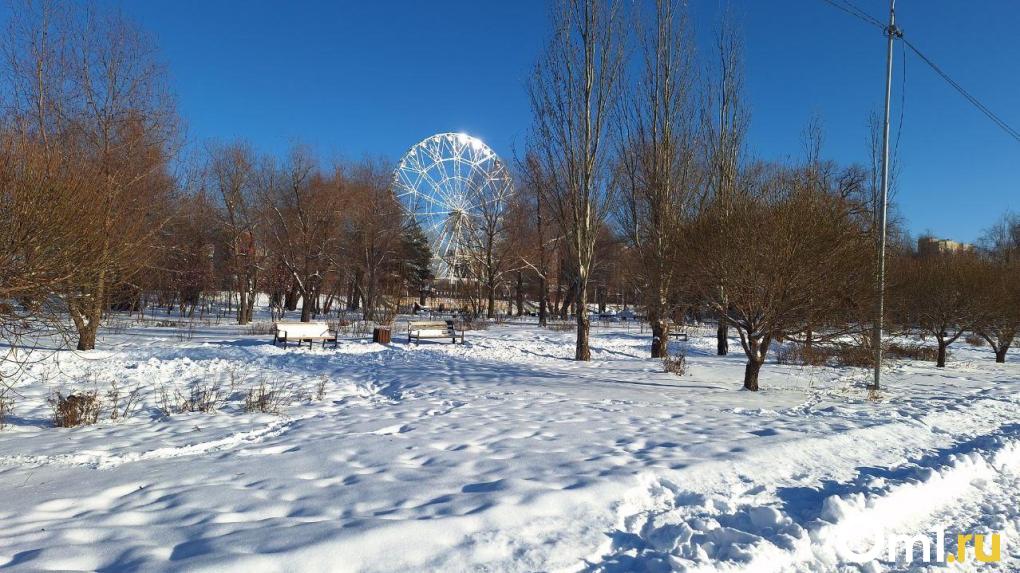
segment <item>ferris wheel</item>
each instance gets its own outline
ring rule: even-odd
[[[512,181],[508,170],[500,158],[480,139],[461,133],[440,133],[427,138],[415,145],[404,155],[394,173],[394,190],[407,214],[414,219],[429,240],[433,255],[434,274],[440,278],[453,278],[461,274],[460,268],[477,241],[477,235],[486,218],[506,204],[512,191]]]

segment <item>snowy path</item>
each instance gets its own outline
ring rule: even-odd
[[[112,340],[114,348],[85,357],[66,352],[32,367],[12,426],[0,433],[0,523],[0,566],[18,570],[84,570],[595,571],[856,571],[835,540],[859,537],[880,522],[894,533],[925,533],[941,522],[952,532],[1003,532],[1003,562],[979,569],[1007,571],[1020,567],[1020,520],[1020,365],[994,365],[987,350],[959,347],[945,372],[916,362],[897,365],[881,401],[869,401],[859,384],[867,374],[850,369],[817,369],[769,364],[762,372],[763,393],[740,392],[741,356],[712,357],[712,340],[694,338],[690,350],[691,375],[680,378],[662,373],[657,362],[644,358],[647,341],[631,331],[601,331],[593,341],[593,363],[573,363],[570,335],[513,326],[470,333],[464,346],[346,343],[338,350],[278,349],[258,339],[211,327],[185,343],[154,327]],[[45,395],[53,388],[117,382],[124,386],[241,380],[240,391],[261,380],[309,389],[324,375],[328,380],[326,401],[293,403],[282,416],[243,413],[235,402],[215,414],[156,415],[153,395],[131,419],[76,429],[49,428]],[[922,565],[882,561],[864,570],[920,570]]]

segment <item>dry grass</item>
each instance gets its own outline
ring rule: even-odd
[[[102,404],[97,390],[81,392],[73,392],[65,397],[62,393],[57,392],[48,400],[53,411],[54,426],[64,428],[95,424],[99,418]]]

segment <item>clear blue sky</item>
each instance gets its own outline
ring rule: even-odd
[[[546,35],[548,9],[545,0],[284,1],[108,0],[154,34],[171,72],[191,140],[245,138],[263,151],[281,153],[295,140],[310,144],[325,157],[379,155],[395,159],[415,142],[437,131],[464,131],[480,137],[507,158],[522,147],[531,117],[524,84]],[[826,156],[846,163],[866,159],[866,116],[881,105],[885,51],[882,33],[818,0],[733,1],[746,36],[747,96],[752,113],[750,148],[757,157],[779,159],[801,155],[801,133],[811,114],[821,115],[826,128]],[[908,52],[903,129],[900,144],[901,175],[898,203],[914,234],[927,230],[959,240],[972,240],[1007,208],[1020,212],[1020,145],[1002,132]],[[965,87],[1017,129],[1020,124],[1020,1],[898,0],[898,19],[908,38]],[[693,20],[705,47],[720,10],[720,0],[691,0]],[[887,3],[882,0],[856,0],[855,4],[884,21]],[[899,119],[902,56],[897,49],[894,118]]]

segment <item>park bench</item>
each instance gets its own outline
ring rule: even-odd
[[[457,329],[453,320],[448,320],[444,321],[413,321],[408,323],[408,343],[413,341],[418,342],[424,338],[450,338],[453,343],[457,343]],[[463,327],[460,331],[460,337],[462,344],[464,340]]]
[[[332,342],[336,349],[338,338],[336,334],[330,331],[326,322],[276,322],[274,326],[274,345],[279,343],[286,347],[288,342],[296,342],[300,344],[307,341],[311,349],[313,342],[321,340],[324,348],[327,342]]]
[[[688,334],[687,324],[670,323],[668,333],[669,337],[674,338],[681,341],[687,341],[689,337]]]

